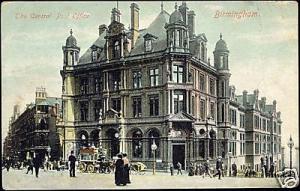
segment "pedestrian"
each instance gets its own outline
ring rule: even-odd
[[[270,166],[270,177],[273,177],[274,175],[274,163],[272,162]]]
[[[169,165],[171,176],[175,175],[174,174],[174,167],[173,163],[169,163]]]
[[[10,158],[11,157],[7,157],[5,162],[6,166],[7,172],[9,172],[9,170],[12,164],[11,165],[12,162]]]
[[[76,157],[74,155],[74,151],[71,151],[71,156],[70,154],[68,161],[69,159],[69,165],[70,173],[70,177],[75,177],[75,169]]]
[[[217,173],[213,175],[214,177],[218,175],[219,177],[219,179],[221,179],[222,171],[222,159],[221,161],[222,157],[220,156],[219,156],[216,162],[216,167]]]
[[[41,161],[40,157],[38,153],[36,153],[33,159],[33,165],[35,169],[35,173],[37,178],[38,178],[39,170],[39,169],[41,165]]]
[[[204,168],[203,177],[204,178],[207,173],[211,179],[212,177],[210,171],[210,166],[208,158],[207,160],[204,164]]]
[[[124,176],[124,161],[122,159],[122,154],[118,154],[117,156],[118,158],[115,163],[115,183],[118,187],[119,186],[122,184],[124,187],[126,184]]]
[[[28,166],[26,174],[30,173],[29,172],[30,170],[32,175],[33,173],[33,160],[30,158],[28,158],[28,162],[27,160]]]
[[[177,170],[177,175],[180,173],[182,176],[182,165],[179,161],[177,164],[177,168],[178,172]]]
[[[194,169],[194,164],[191,162],[190,162],[188,175],[190,176],[194,176],[194,172],[195,174]]]
[[[237,164],[236,166],[235,162],[233,162],[232,167],[232,174],[235,178],[237,175]]]
[[[130,181],[129,173],[130,169],[130,165],[129,161],[127,157],[127,154],[125,153],[123,153],[124,168],[124,174],[125,182],[128,184],[132,183]]]

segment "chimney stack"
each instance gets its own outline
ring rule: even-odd
[[[261,99],[262,103],[262,107],[264,111],[265,109],[266,101],[266,97],[262,97]]]
[[[103,24],[99,26],[99,37],[107,28],[108,27],[104,24]]]
[[[273,109],[275,113],[276,111],[276,105],[277,103],[275,99],[273,102]]]
[[[131,9],[131,26],[132,40],[131,38],[132,43],[130,44],[132,44],[132,48],[133,48],[137,39],[139,35],[139,8],[137,4],[136,3],[132,3],[130,7]]]
[[[188,25],[188,15],[187,17],[188,12],[188,8],[185,1],[184,2],[183,0],[182,5],[179,6],[179,10],[182,15],[184,23],[186,24],[184,25]]]
[[[247,96],[247,92],[245,89],[243,92],[243,106],[246,106],[248,101]]]
[[[193,38],[195,34],[195,21],[194,19],[195,15],[194,11],[188,11],[188,26],[189,38],[192,39],[193,39]]]

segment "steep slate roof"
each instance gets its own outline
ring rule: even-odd
[[[62,103],[62,102],[61,98],[51,97],[47,97],[46,100],[44,100],[36,104],[37,105],[46,105],[55,106],[55,104],[57,104],[61,105]]]
[[[80,57],[79,62],[78,64],[82,64],[91,63],[92,59],[91,54],[92,54],[92,50],[91,48],[94,45],[98,47],[103,48],[103,50],[100,55],[100,60],[103,59],[105,59],[105,55],[104,48],[106,40],[104,38],[106,34],[104,31],[98,38],[91,46],[91,47],[88,48],[86,52]]]
[[[165,28],[164,29],[166,22],[167,24],[170,16],[166,11],[162,11],[156,18],[149,26],[149,27],[144,30],[140,31],[140,33],[139,37],[138,37],[134,47],[131,51],[130,55],[135,55],[142,54],[145,52],[144,45],[144,35],[148,33],[158,37],[157,39],[153,41],[152,48],[153,46],[152,52],[161,51],[166,49],[167,47],[167,36]]]

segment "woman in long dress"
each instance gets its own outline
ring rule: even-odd
[[[121,184],[125,186],[126,185],[124,168],[124,161],[122,159],[122,154],[119,154],[117,155],[118,159],[116,160],[115,167],[116,165],[115,174],[115,184],[118,186],[122,185]]]

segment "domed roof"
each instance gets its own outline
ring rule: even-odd
[[[229,51],[228,50],[226,42],[222,39],[222,34],[220,34],[220,40],[216,43],[215,50],[225,51]]]
[[[72,47],[77,46],[77,42],[76,38],[72,35],[73,31],[72,33],[72,28],[70,31],[70,35],[66,40],[66,46],[68,47]]]
[[[175,4],[175,10],[171,15],[169,21],[170,25],[171,23],[175,23],[183,21],[183,19],[182,15],[177,9],[177,4]]]

